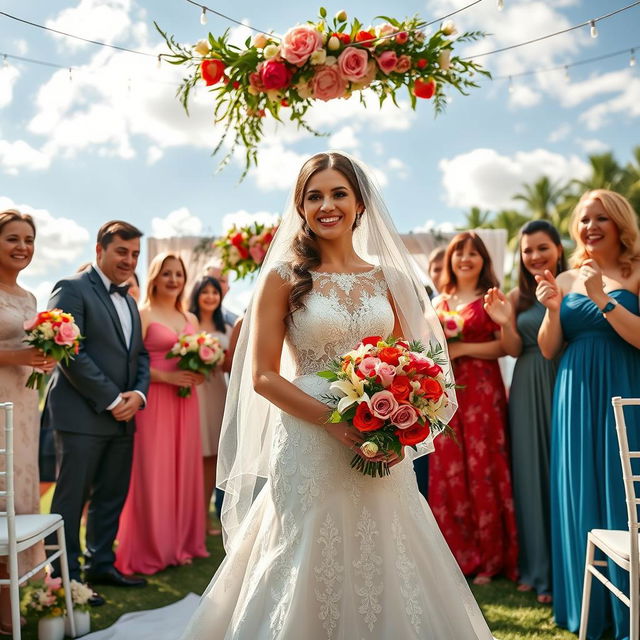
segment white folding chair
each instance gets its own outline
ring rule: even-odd
[[[0,450],[0,454],[5,456],[5,466],[0,475],[5,481],[5,488],[0,493],[0,498],[6,499],[6,511],[0,512],[0,557],[8,557],[9,578],[0,579],[0,585],[9,585],[10,592],[13,640],[21,640],[20,616],[20,601],[19,586],[40,571],[54,559],[60,558],[60,563],[67,610],[72,637],[76,634],[64,534],[64,522],[59,514],[41,514],[15,515],[13,443],[13,402],[1,402],[0,407],[4,415],[5,448]],[[44,546],[46,551],[54,551],[50,556],[22,575],[18,573],[18,553],[33,546],[55,531],[57,535],[57,544]]]
[[[640,398],[628,399],[613,396],[612,401],[618,438],[628,516],[628,530],[618,530],[594,529],[588,532],[579,640],[586,640],[592,577],[596,577],[630,609],[630,633],[629,640],[640,640],[639,631],[639,614],[640,594],[639,571],[639,529],[637,508],[640,502],[634,483],[640,483],[640,475],[633,475],[631,460],[640,457],[640,451],[630,451],[624,412],[624,406],[640,406]],[[629,595],[625,594],[604,575],[597,567],[607,567],[607,560],[595,560],[596,548],[617,565],[629,573]]]

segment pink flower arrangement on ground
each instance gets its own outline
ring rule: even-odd
[[[369,88],[382,103],[389,97],[396,105],[399,90],[406,89],[413,109],[417,98],[433,99],[437,113],[443,110],[446,100],[444,89],[449,85],[464,94],[470,89],[478,86],[473,78],[474,73],[489,75],[476,63],[453,54],[454,45],[484,37],[482,32],[468,32],[458,36],[452,21],[445,22],[429,36],[425,31],[427,23],[418,17],[402,20],[384,17],[382,23],[366,27],[356,18],[349,23],[346,11],[339,11],[333,20],[328,19],[326,9],[320,8],[319,20],[292,27],[281,38],[273,34],[258,34],[242,48],[229,44],[229,31],[218,37],[211,34],[192,47],[180,44],[157,27],[171,51],[163,55],[171,64],[186,65],[191,71],[179,91],[183,105],[187,110],[191,90],[201,78],[215,95],[214,119],[227,125],[224,136],[232,132],[234,142],[223,163],[230,157],[239,143],[246,147],[246,170],[257,161],[256,149],[263,135],[261,118],[269,114],[280,121],[284,115],[307,130],[311,130],[304,117],[314,100],[328,100],[351,97],[354,92]],[[221,140],[215,151],[221,148]]]
[[[33,318],[25,322],[24,327],[26,334],[25,342],[41,351],[58,362],[62,360],[66,363],[78,354],[81,337],[79,328],[75,323],[74,316],[59,309],[53,309],[39,313]],[[44,374],[34,369],[27,381],[26,387],[41,390],[44,384]]]
[[[21,603],[22,610],[27,615],[32,612],[37,613],[39,617],[60,617],[64,615],[66,610],[65,601],[65,595],[61,578],[51,578],[48,574],[43,581],[39,581],[31,582],[25,590]]]
[[[333,423],[348,422],[362,433],[364,441],[351,463],[352,467],[373,477],[389,475],[389,466],[383,461],[369,461],[366,459],[393,452],[400,455],[404,445],[412,447],[449,428],[442,420],[448,410],[449,400],[446,391],[455,385],[446,379],[442,367],[444,354],[440,345],[427,349],[419,342],[408,343],[403,340],[391,337],[384,340],[378,336],[364,338],[356,348],[337,359],[328,370],[317,374],[331,382],[330,391],[337,392],[337,396],[330,395],[325,398],[334,409],[329,421]]]
[[[224,361],[225,354],[218,338],[206,332],[202,332],[195,334],[181,334],[177,341],[166,355],[166,359],[179,358],[178,368],[184,370],[202,374],[208,376],[212,370],[221,365]],[[178,397],[189,397],[191,393],[191,387],[178,387]]]
[[[234,226],[227,232],[225,236],[213,243],[220,250],[223,267],[223,272],[233,271],[238,279],[243,279],[248,275],[258,271],[264,259],[279,225],[270,225],[254,222],[254,223],[238,227]]]

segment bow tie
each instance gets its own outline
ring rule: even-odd
[[[130,286],[129,284],[117,285],[111,283],[109,290],[110,295],[117,293],[123,297],[126,297]]]

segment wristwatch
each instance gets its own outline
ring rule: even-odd
[[[600,309],[604,317],[606,318],[606,314],[612,311],[619,303],[613,298],[609,298],[609,299],[605,306]]]

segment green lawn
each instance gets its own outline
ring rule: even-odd
[[[195,560],[192,565],[168,569],[149,578],[149,585],[145,588],[126,589],[114,587],[102,587],[99,592],[108,600],[106,605],[92,609],[92,630],[108,627],[124,613],[136,610],[157,608],[174,602],[190,592],[200,593],[205,589],[223,556],[222,538],[218,537],[208,537],[207,543],[210,558]],[[488,585],[471,587],[495,636],[500,640],[576,640],[576,635],[557,628],[553,623],[551,607],[538,604],[533,593],[523,593],[516,591],[514,583],[500,579]],[[37,621],[30,618],[22,636],[26,640],[37,640]],[[43,508],[47,506],[46,495],[43,499]]]

